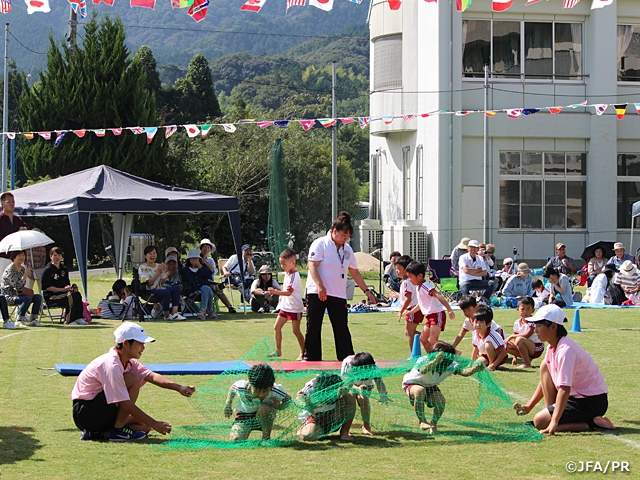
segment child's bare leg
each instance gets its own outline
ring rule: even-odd
[[[274,325],[274,338],[276,345],[276,352],[279,358],[282,356],[282,329],[288,320],[284,317],[278,315],[278,316]]]
[[[237,422],[232,426],[230,434],[230,441],[240,441],[247,440],[250,434],[251,430],[250,426],[248,424],[241,422]]]
[[[429,403],[434,405],[433,417],[431,422],[430,433],[434,435],[438,433],[437,430],[437,424],[443,413],[445,409],[446,404],[446,400],[442,392],[438,390],[430,394],[427,399]]]
[[[495,362],[497,358],[498,354],[492,343],[488,342],[485,343],[485,348],[487,356],[489,361],[489,365]]]
[[[557,395],[557,389],[554,384],[546,362],[542,361],[540,368],[540,382],[542,387],[543,393],[543,398],[545,407],[555,404]]]
[[[362,395],[358,395],[356,399],[362,415],[363,421],[363,425],[362,430],[364,435],[373,435],[370,423],[370,414],[371,410],[370,405],[370,399],[367,397]]]
[[[275,411],[270,405],[261,404],[256,413],[256,417],[258,420],[262,429],[262,440],[269,440],[275,417]]]
[[[304,336],[301,332],[300,326],[301,322],[300,320],[293,320],[292,323],[292,329],[293,333],[297,340],[300,348],[300,354],[297,360],[301,360],[303,355],[304,349]]]
[[[421,343],[425,349],[426,353],[430,353],[431,351],[431,344],[429,340],[430,336],[430,328],[432,328],[425,324],[422,331],[420,335],[420,339]]]
[[[441,333],[441,327],[436,325],[431,325],[430,330],[429,337],[429,341],[432,347],[436,343],[438,342],[440,333]]]
[[[519,350],[514,341],[509,341],[506,346],[507,348],[507,353],[513,355],[512,365],[516,366],[518,362],[517,358],[522,356]]]
[[[341,397],[338,401],[335,411],[336,415],[336,419],[338,422],[343,421],[342,427],[340,429],[340,439],[346,441],[352,440],[353,438],[350,434],[350,428],[354,418],[356,409],[356,401],[353,395],[349,394]]]
[[[535,353],[535,344],[528,339],[523,337],[519,337],[516,341],[516,345],[519,351],[519,356],[521,356],[523,360],[522,368],[532,368],[531,360],[531,356]]]
[[[419,385],[411,385],[409,392],[416,415],[418,418],[420,423],[420,427],[422,430],[426,430],[430,428],[430,426],[426,419],[424,412],[424,409],[426,397],[426,392],[425,388]]]
[[[416,324],[412,322],[406,321],[405,324],[405,334],[407,338],[409,346],[410,352],[412,352],[413,346],[413,340],[416,333],[417,326]]]
[[[297,433],[299,440],[304,441],[312,441],[317,439],[319,435],[320,430],[315,423],[308,423],[303,425]]]

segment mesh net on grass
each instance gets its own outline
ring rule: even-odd
[[[341,375],[340,369],[324,371],[310,369],[285,372],[280,363],[267,357],[274,349],[272,341],[265,339],[259,342],[232,368],[198,388],[191,400],[192,405],[204,416],[204,424],[174,428],[172,439],[163,446],[170,449],[192,449],[209,447],[232,448],[285,445],[300,441],[301,437],[313,439],[339,435],[339,429],[352,418],[351,433],[358,435],[364,420],[368,420],[375,435],[414,434],[416,438],[429,432],[420,429],[420,421],[428,423],[441,414],[437,424],[438,434],[461,442],[514,441],[535,441],[541,438],[536,429],[524,425],[512,408],[513,401],[497,378],[483,367],[466,377],[475,366],[472,360],[442,353],[425,355],[416,361],[383,362],[382,366],[354,367]],[[266,398],[259,413],[254,416],[238,412],[238,395],[246,392],[248,373],[245,366],[269,362],[275,374],[275,380],[292,398],[280,405],[280,392],[274,392],[272,405]],[[426,375],[450,375],[435,389],[426,389],[417,393],[418,413],[403,388],[403,379],[407,374],[416,375],[415,367],[422,368]],[[233,412],[224,412],[230,389],[234,384]],[[270,441],[263,441],[263,434],[271,426]],[[251,400],[251,391],[245,400]],[[306,394],[297,396],[302,389]]]

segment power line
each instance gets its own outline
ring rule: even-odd
[[[13,35],[11,31],[9,31],[9,33],[17,43],[27,50],[35,54],[40,55],[46,55],[46,52],[38,52],[26,46],[17,38]]]

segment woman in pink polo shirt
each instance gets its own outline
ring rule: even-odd
[[[597,429],[614,429],[613,424],[604,416],[608,407],[608,390],[603,376],[594,360],[581,346],[567,336],[567,332],[563,325],[566,319],[561,308],[556,305],[547,305],[540,308],[536,314],[528,321],[535,324],[535,333],[541,341],[549,343],[545,359],[540,366],[540,381],[531,399],[524,405],[514,404],[514,408],[519,415],[527,415],[542,398],[546,408],[534,415],[533,426],[542,432],[552,435],[558,432],[580,432]]]

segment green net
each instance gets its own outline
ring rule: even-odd
[[[275,351],[271,339],[262,339],[232,368],[197,389],[190,402],[203,416],[204,424],[174,428],[172,439],[162,446],[169,449],[226,448],[287,445],[294,442],[316,440],[328,436],[341,437],[350,433],[359,434],[363,428],[370,428],[377,436],[397,432],[412,432],[417,437],[433,433],[460,441],[536,441],[542,438],[535,428],[524,425],[512,408],[513,401],[495,375],[469,359],[438,352],[423,356],[414,361],[383,362],[379,364],[323,371],[313,369],[284,371],[289,365],[268,359],[269,353]],[[275,373],[275,384],[273,388],[260,387],[264,379],[255,377],[258,369]],[[424,386],[416,383],[416,376],[428,385],[438,376],[445,379],[435,386]],[[263,368],[266,362],[272,369]],[[263,400],[257,398],[266,394]]]
[[[277,255],[288,247],[290,238],[290,225],[288,199],[284,155],[281,139],[277,139],[271,151],[271,157],[269,203],[268,228],[268,242],[270,251]]]

